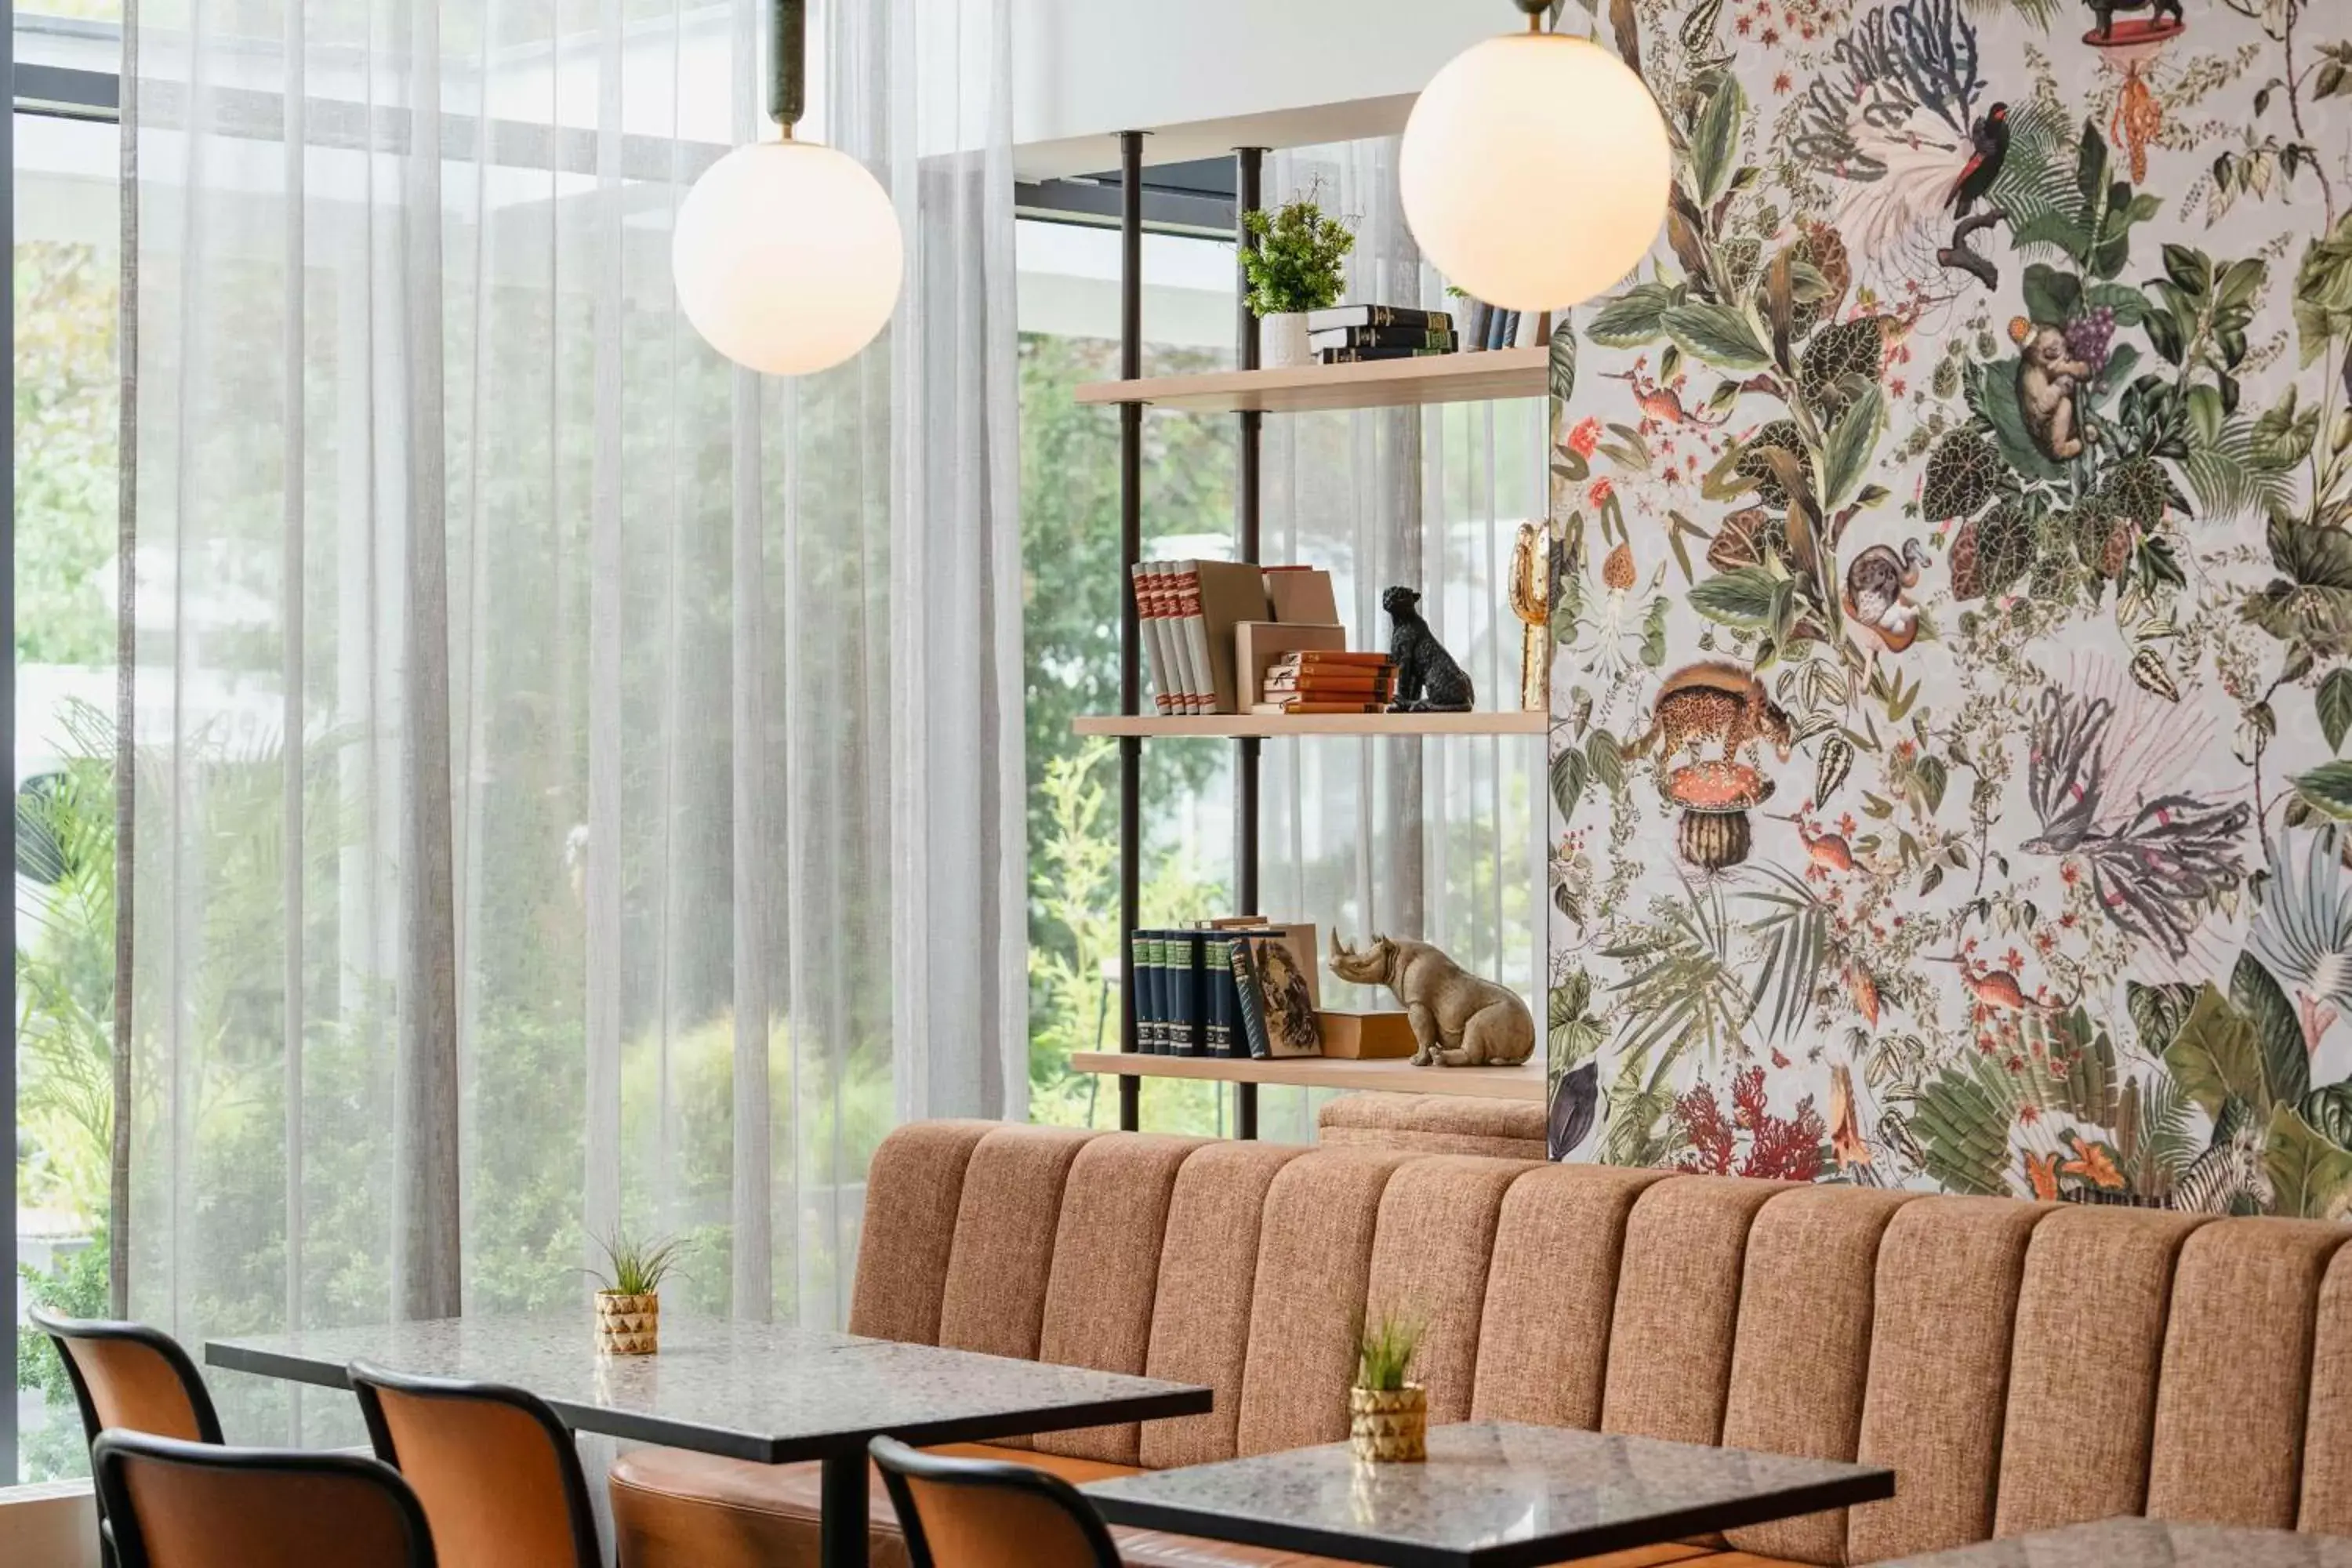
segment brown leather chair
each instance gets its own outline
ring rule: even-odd
[[[34,1326],[51,1339],[64,1363],[82,1415],[87,1439],[94,1444],[101,1431],[112,1428],[216,1445],[224,1440],[217,1415],[195,1364],[178,1342],[158,1331],[139,1323],[68,1319],[33,1306],[28,1315]]]
[[[434,1542],[423,1510],[399,1474],[373,1459],[351,1455],[232,1447],[109,1429],[92,1446],[93,1473],[108,1546],[121,1568],[436,1568]]]
[[[544,1402],[522,1389],[485,1383],[405,1376],[355,1362],[348,1370],[379,1459],[401,1472],[429,1518],[440,1561],[448,1568],[601,1568],[591,1499],[571,1431]]]
[[[953,1458],[928,1454],[887,1438],[876,1438],[868,1449],[888,1489],[905,1538],[912,1568],[1120,1568],[1119,1554],[1105,1522],[1067,1480],[1021,1463]]]

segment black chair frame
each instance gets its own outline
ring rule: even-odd
[[[1019,1491],[1044,1498],[1069,1516],[1086,1538],[1094,1553],[1097,1568],[1121,1568],[1121,1558],[1106,1523],[1077,1489],[1063,1479],[1039,1468],[1017,1462],[955,1458],[927,1453],[887,1437],[876,1437],[868,1451],[879,1468],[900,1521],[913,1568],[938,1568],[906,1479],[910,1477],[931,1482]]]
[[[558,1452],[558,1469],[580,1568],[603,1568],[593,1509],[571,1427],[541,1399],[522,1388],[492,1383],[401,1374],[361,1360],[348,1365],[346,1376],[358,1400],[377,1459],[397,1470],[401,1462],[377,1392],[380,1388],[417,1398],[446,1398],[499,1404],[520,1411],[540,1426]]]
[[[100,1506],[101,1538],[110,1561],[128,1568],[149,1568],[152,1559],[121,1471],[126,1459],[183,1465],[219,1472],[356,1479],[373,1485],[393,1501],[406,1528],[409,1544],[403,1568],[437,1568],[429,1524],[413,1492],[394,1470],[375,1459],[351,1454],[300,1450],[239,1448],[110,1429],[100,1434],[92,1446],[93,1482]]]
[[[207,1388],[193,1359],[174,1339],[147,1325],[132,1322],[65,1318],[37,1305],[27,1309],[30,1322],[51,1340],[65,1366],[83,1420],[87,1441],[94,1445],[103,1430],[89,1386],[66,1342],[72,1340],[131,1342],[143,1346],[161,1355],[173,1368],[189,1399],[202,1442],[216,1446],[225,1442],[222,1427]]]

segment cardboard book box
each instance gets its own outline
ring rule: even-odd
[[[1351,1012],[1326,1009],[1318,1014],[1322,1052],[1326,1058],[1344,1059],[1398,1059],[1411,1057],[1418,1047],[1407,1016],[1402,1011]]]
[[[1234,664],[1241,689],[1240,712],[1247,712],[1263,700],[1263,683],[1269,665],[1284,653],[1304,650],[1342,651],[1348,644],[1344,626],[1335,624],[1296,624],[1263,621],[1244,621],[1234,627]]]

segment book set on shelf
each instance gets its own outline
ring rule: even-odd
[[[1305,566],[1269,566],[1210,560],[1140,561],[1132,569],[1139,632],[1147,655],[1157,713],[1176,716],[1288,710],[1283,707],[1261,709],[1271,665],[1286,656],[1310,650],[1320,656],[1345,651],[1346,635],[1339,621],[1330,574]],[[1373,711],[1369,695],[1355,694],[1349,712]],[[1300,696],[1296,670],[1276,698]],[[1385,664],[1385,655],[1354,656]]]
[[[1320,364],[1354,363],[1541,345],[1548,335],[1549,316],[1498,310],[1468,300],[1465,318],[1458,320],[1453,311],[1384,305],[1345,305],[1307,312],[1307,343]]]
[[[1406,1016],[1397,1012],[1351,1013],[1322,1010],[1316,963],[1316,926],[1305,923],[1278,924],[1251,917],[1213,921],[1192,927],[1137,930],[1129,938],[1135,981],[1129,994],[1139,1052],[1171,1057],[1274,1059],[1318,1057],[1371,1058],[1409,1057],[1416,1047]]]
[[[1301,649],[1277,654],[1266,664],[1251,712],[1274,714],[1375,713],[1385,712],[1395,699],[1395,669],[1391,657],[1383,653],[1315,649]]]

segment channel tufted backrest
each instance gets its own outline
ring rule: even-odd
[[[1239,1405],[1235,1451],[1248,1455],[1339,1440],[1347,1436],[1347,1391],[1353,1377],[1356,1327],[1366,1300],[1381,1197],[1394,1171],[1419,1157],[1353,1147],[1310,1152],[1283,1167],[1267,1187],[1260,1234],[1248,1343]]]
[[[1065,1182],[1041,1327],[1039,1360],[1136,1375],[1146,1372],[1168,1214],[1178,1173],[1202,1140],[1140,1135],[1096,1139],[1077,1151]],[[1139,1426],[1129,1424],[1037,1436],[1034,1446],[1046,1452],[1122,1464],[1139,1463]]]
[[[1893,1500],[1730,1532],[1732,1548],[1815,1563],[1872,1563],[2123,1512],[2352,1534],[2352,1227],[1768,1182],[1349,1146],[1321,1149],[944,1121],[894,1131],[872,1163],[851,1329],[1211,1385],[1217,1407],[1202,1416],[1039,1436],[1043,1450],[1164,1468],[1341,1437],[1355,1326],[1367,1310],[1404,1310],[1428,1324],[1421,1366],[1435,1419],[1517,1419],[1889,1465],[1898,1475]]]
[[[2047,1208],[1994,1197],[1930,1196],[1898,1208],[1880,1235],[1874,1279],[1871,1340],[1857,1454],[1895,1468],[1900,1478],[1896,1498],[1852,1510],[1847,1550],[1859,1563],[1924,1554],[1988,1539],[1992,1531],[2014,1321],[2029,1243]]]

